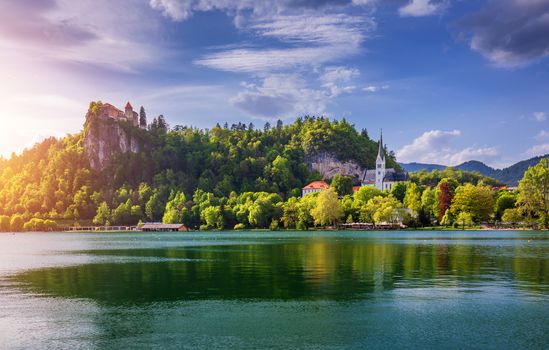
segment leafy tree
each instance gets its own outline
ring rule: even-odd
[[[458,185],[457,181],[451,178],[443,178],[438,184],[436,188],[435,197],[436,212],[439,223],[446,212],[451,206],[455,190]]]
[[[223,229],[224,225],[224,223],[221,208],[218,206],[208,206],[204,211],[204,216],[206,224],[207,229]]]
[[[107,203],[106,202],[102,202],[99,206],[97,210],[97,212],[94,218],[93,219],[93,223],[96,225],[109,225],[109,224],[111,217],[111,212],[109,207]]]
[[[322,225],[322,226],[335,224],[339,220],[343,213],[340,203],[338,199],[338,195],[333,188],[328,189],[319,193],[316,205],[311,211],[311,214],[314,220],[315,225]]]
[[[390,192],[398,201],[403,202],[406,192],[406,184],[402,182],[397,182],[392,188]]]
[[[436,193],[434,189],[428,187],[423,191],[421,199],[422,211],[427,217],[430,225],[432,218],[438,215],[438,209],[436,206]]]
[[[16,214],[12,216],[10,220],[10,230],[14,232],[18,232],[22,230],[23,229],[24,221],[23,217],[20,215]]]
[[[469,227],[473,225],[473,219],[471,214],[467,212],[463,211],[459,213],[455,221],[458,224],[464,229],[466,226]]]
[[[0,215],[0,232],[8,232],[10,229],[10,217],[6,215]]]
[[[501,220],[502,217],[505,211],[505,210],[515,208],[516,200],[516,195],[512,193],[506,191],[504,192],[499,194],[496,201],[495,208],[495,216],[497,220]]]
[[[351,177],[347,176],[343,176],[339,174],[336,174],[333,178],[331,184],[331,186],[337,193],[340,196],[350,195],[353,194],[353,180]]]
[[[405,207],[406,207],[412,210],[417,213],[421,210],[422,204],[422,200],[421,193],[418,187],[415,183],[411,183],[407,185],[405,196],[403,202]]]
[[[163,223],[170,224],[182,223],[189,224],[189,216],[188,209],[186,205],[186,195],[182,192],[177,192],[173,198],[173,199],[167,202],[162,220]]]
[[[447,209],[440,221],[440,224],[443,226],[449,227],[450,226],[454,223],[454,217],[450,209]]]
[[[538,217],[543,227],[547,227],[549,219],[549,158],[544,158],[535,166],[528,168],[519,184],[519,192],[517,200],[517,204],[529,217]]]
[[[493,211],[494,205],[494,194],[489,187],[480,185],[475,186],[471,184],[467,184],[457,187],[450,209],[454,217],[458,217],[459,213],[464,212],[469,214],[473,220],[478,222],[488,220]]]
[[[516,208],[509,208],[504,210],[504,212],[501,219],[503,222],[514,223],[518,223],[523,222],[524,218],[520,210]]]
[[[362,186],[354,195],[355,200],[361,202],[365,204],[371,199],[377,196],[384,196],[384,192],[380,190],[373,186]]]
[[[291,197],[282,205],[283,213],[281,220],[283,224],[285,229],[291,228],[295,228],[299,219],[298,217],[299,209],[299,198]]]
[[[403,206],[392,194],[386,197],[378,196],[371,199],[366,205],[361,215],[361,222],[363,217],[365,222],[373,222],[377,224],[385,222],[395,223],[399,219],[400,214],[395,211]]]
[[[158,192],[152,195],[149,199],[146,204],[145,210],[145,214],[148,220],[155,221],[160,221],[163,216],[164,212],[165,204]]]

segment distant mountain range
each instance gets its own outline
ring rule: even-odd
[[[522,178],[524,173],[528,168],[528,167],[536,165],[540,160],[549,156],[549,154],[532,158],[517,163],[502,169],[496,169],[489,166],[480,161],[472,160],[453,167],[460,170],[478,172],[485,176],[491,177],[501,181],[511,186],[516,186]],[[442,170],[448,167],[447,166],[436,164],[430,164],[411,162],[413,163],[399,163],[407,172],[415,172],[423,170],[429,171],[436,170]]]

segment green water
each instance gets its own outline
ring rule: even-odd
[[[0,349],[88,349],[121,348],[196,349],[231,348],[388,349],[403,348],[436,349],[490,348],[495,349],[549,349],[549,232],[455,232],[412,232],[254,233],[64,234],[60,233],[0,234]]]

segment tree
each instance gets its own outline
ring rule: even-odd
[[[10,217],[9,217],[5,215],[0,215],[0,232],[8,232],[10,229]]]
[[[161,198],[159,193],[154,193],[149,199],[146,204],[145,210],[145,214],[149,220],[154,221],[161,220],[165,206]]]
[[[402,182],[397,182],[392,188],[390,192],[396,199],[402,203],[406,193],[406,188],[407,188],[406,184]]]
[[[450,209],[447,209],[445,213],[442,217],[440,221],[440,224],[443,226],[449,227],[450,226],[454,223],[454,217],[451,212]]]
[[[475,186],[471,184],[466,184],[456,188],[454,197],[450,208],[454,217],[458,217],[459,213],[464,212],[470,214],[473,221],[478,222],[488,220],[493,212],[494,204],[494,195],[489,187],[480,185]]]
[[[437,217],[440,222],[448,209],[450,208],[454,194],[455,189],[458,185],[457,181],[451,178],[444,178],[438,183],[435,194],[436,204],[436,211]]]
[[[422,205],[421,198],[421,193],[418,187],[415,183],[409,183],[407,186],[405,195],[403,203],[404,203],[405,207],[406,207],[412,210],[417,213],[421,210]]]
[[[422,194],[421,200],[422,210],[428,219],[430,225],[432,218],[436,216],[438,212],[438,208],[436,208],[436,194],[434,189],[427,187]]]
[[[285,229],[291,228],[295,228],[297,224],[298,220],[299,204],[299,199],[296,197],[291,197],[282,205],[283,213],[281,220],[283,224]]]
[[[516,200],[516,195],[512,193],[508,192],[502,192],[504,193],[500,193],[496,201],[495,210],[495,214],[496,220],[501,220],[502,217],[504,213],[507,209],[515,208]]]
[[[109,207],[107,203],[105,201],[101,203],[97,209],[96,215],[93,219],[93,223],[96,225],[109,225],[111,217],[111,212]]]
[[[144,107],[142,106],[140,107],[139,118],[139,125],[143,128],[145,128],[147,125],[146,113]]]
[[[335,224],[339,219],[342,215],[343,211],[342,210],[341,205],[338,199],[338,195],[332,187],[330,189],[320,192],[318,196],[316,208],[315,206],[311,211],[311,214],[313,218],[316,225],[322,225],[322,226]]]
[[[16,214],[12,216],[10,222],[10,230],[14,232],[18,232],[22,230],[23,229],[24,221],[23,217],[20,215]]]
[[[472,216],[470,213],[463,211],[461,212],[460,212],[455,221],[455,222],[461,226],[462,226],[462,231],[466,226],[469,227],[473,225],[473,221]]]
[[[547,228],[549,220],[549,158],[544,158],[535,166],[528,168],[519,184],[519,191],[517,201],[517,205],[530,217],[537,217],[542,225]]]
[[[353,180],[351,177],[347,176],[343,176],[339,174],[336,174],[333,178],[331,183],[331,187],[336,191],[338,195],[343,197],[343,196],[352,194],[353,192]]]
[[[355,200],[358,201],[362,202],[365,204],[371,199],[377,196],[383,196],[384,194],[382,191],[373,186],[362,186],[354,195]]]
[[[173,198],[173,199],[167,202],[162,220],[163,223],[168,224],[188,223],[188,209],[186,205],[186,195],[182,192],[177,192]]]
[[[206,224],[207,229],[219,229],[219,230],[223,229],[224,225],[224,223],[221,208],[218,206],[209,206],[211,207],[207,207],[204,211],[204,216]]]
[[[515,208],[508,208],[507,210],[506,208],[501,218],[502,221],[508,223],[514,224],[519,223],[523,221],[523,216],[519,209]]]
[[[361,221],[372,222],[376,224],[387,222],[395,223],[399,218],[400,214],[396,212],[403,205],[392,195],[386,196],[388,197],[377,196],[371,199],[366,205],[361,213]]]

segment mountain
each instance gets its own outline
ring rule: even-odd
[[[502,169],[495,169],[477,160],[468,161],[454,167],[453,168],[464,171],[477,172],[485,176],[491,177],[503,182],[511,186],[517,186],[519,181],[523,178],[524,173],[530,166],[534,166],[539,163],[540,160],[549,156],[547,153],[546,155],[534,157],[517,163]],[[413,162],[411,163],[400,163],[402,168],[409,172],[416,172],[424,170],[429,172],[433,170],[442,170],[448,167],[447,166],[436,164],[430,164]]]

